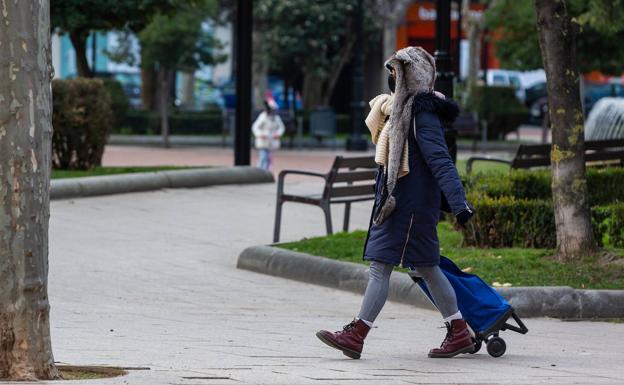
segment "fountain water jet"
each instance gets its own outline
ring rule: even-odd
[[[604,97],[596,103],[590,112],[585,124],[585,140],[591,140],[624,139],[624,98]]]

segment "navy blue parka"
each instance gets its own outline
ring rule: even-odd
[[[432,93],[422,93],[414,96],[412,124],[408,137],[409,151],[409,174],[398,179],[393,195],[396,199],[396,208],[381,224],[376,225],[371,222],[364,250],[364,259],[407,267],[434,266],[439,265],[440,251],[436,228],[442,207],[456,215],[469,208],[464,189],[456,168],[450,156],[444,137],[444,131],[441,121],[451,122],[457,117],[459,110],[455,102],[439,98]],[[376,180],[376,192],[375,205],[379,205],[385,185],[383,168],[380,167]]]

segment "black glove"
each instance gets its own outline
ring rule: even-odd
[[[465,227],[465,226],[468,222],[474,215],[474,209],[471,209],[473,208],[467,206],[467,208],[459,213],[455,216],[458,223],[461,227]]]

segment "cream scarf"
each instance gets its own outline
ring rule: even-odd
[[[376,146],[375,157],[375,162],[387,169],[389,157],[390,139],[390,135],[389,116],[391,115],[394,96],[386,94],[380,94],[371,100],[369,103],[371,110],[366,119],[365,122],[371,133],[372,141]],[[401,162],[398,174],[398,179],[409,173],[409,161],[408,144],[406,140],[402,155]]]

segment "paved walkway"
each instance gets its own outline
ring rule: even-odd
[[[225,148],[205,147],[176,147],[167,149],[159,147],[122,146],[108,145],[105,150],[103,161],[103,166],[160,166],[164,165],[183,166],[232,166],[234,157],[233,150]],[[342,150],[294,150],[284,149],[274,152],[274,163],[272,169],[276,176],[282,169],[301,169],[322,172],[328,172],[334,159],[338,155],[350,156],[373,155],[373,152],[346,152]],[[497,151],[489,151],[487,155],[494,157],[512,158],[512,153]],[[484,155],[480,152],[474,153],[467,151],[459,151],[458,159],[465,159],[473,155]],[[256,165],[257,157],[257,152],[252,150],[252,165]]]
[[[563,322],[545,319],[528,320],[529,335],[505,334],[509,352],[497,360],[483,353],[450,360],[427,359],[427,349],[439,343],[444,333],[437,313],[389,302],[369,339],[362,360],[350,360],[320,343],[313,334],[320,328],[338,328],[351,319],[361,303],[358,295],[235,269],[236,255],[246,246],[270,242],[273,218],[274,184],[165,191],[52,202],[50,236],[50,297],[52,309],[52,335],[56,360],[77,365],[117,365],[151,370],[132,370],[128,376],[109,380],[73,382],[73,384],[132,385],[299,384],[623,384],[624,324],[589,322]],[[298,205],[285,205],[284,241],[322,234],[323,224],[320,209]],[[354,227],[363,229],[368,222],[368,204],[355,205],[352,216]]]

